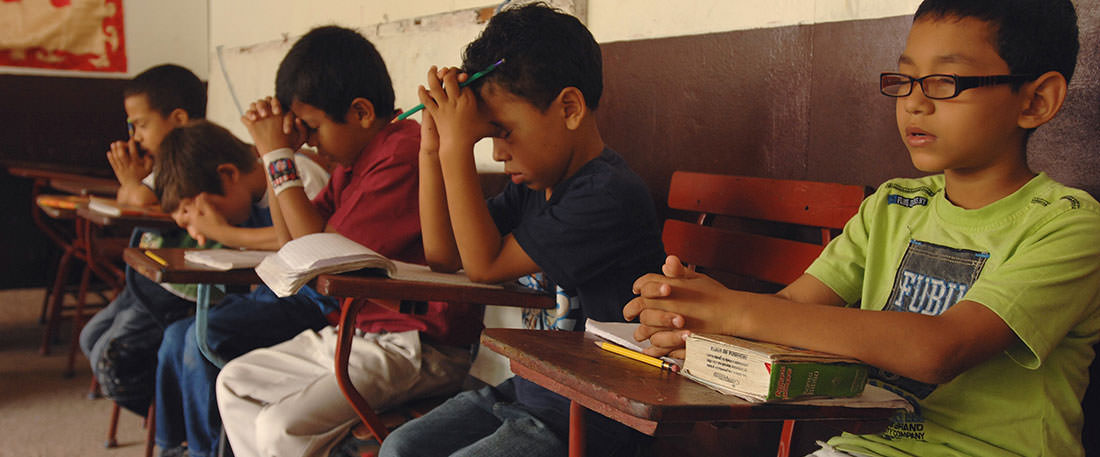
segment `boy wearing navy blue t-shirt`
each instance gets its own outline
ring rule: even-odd
[[[621,321],[621,306],[632,297],[631,286],[635,272],[656,272],[664,256],[654,206],[645,185],[617,153],[604,146],[594,115],[603,87],[600,48],[586,28],[575,18],[538,4],[506,10],[493,18],[481,36],[466,48],[462,69],[431,69],[419,96],[425,106],[420,155],[420,211],[426,258],[434,270],[454,271],[462,267],[475,282],[502,282],[538,272],[579,304],[579,315],[567,316],[563,308],[556,317]],[[460,394],[427,415],[400,427],[384,441],[381,455],[564,455],[568,420],[568,400],[517,376],[494,388]],[[474,143],[487,136],[494,139],[493,159],[501,161],[512,182],[502,193],[486,202],[482,197],[472,152]],[[590,441],[592,455],[611,455],[621,451],[632,452],[638,433],[594,413],[588,420],[590,430],[607,439]],[[473,85],[460,89],[459,82],[504,58],[504,62]],[[419,438],[433,436],[430,444]]]

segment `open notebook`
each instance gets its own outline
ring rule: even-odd
[[[428,282],[486,288],[503,288],[503,285],[474,283],[464,273],[442,273],[430,271],[429,267],[391,260],[380,254],[337,233],[319,233],[304,236],[286,243],[279,251],[263,259],[256,267],[256,272],[263,282],[280,297],[292,295],[313,278],[321,274],[336,273],[366,269],[373,269],[390,278],[411,281]]]

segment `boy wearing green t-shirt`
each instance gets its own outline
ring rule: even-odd
[[[1078,51],[1076,13],[1070,0],[926,0],[918,9],[896,72],[881,74],[881,93],[896,98],[897,125],[915,166],[922,171],[942,173],[924,178],[891,180],[882,185],[803,276],[773,296],[729,290],[704,275],[686,271],[675,257],[668,258],[663,275],[645,275],[634,284],[638,297],[623,309],[628,320],[638,316],[642,324],[635,337],[653,341],[652,355],[682,354],[684,337],[691,332],[723,333],[857,357],[875,367],[874,382],[902,395],[914,405],[914,412],[898,414],[884,434],[844,435],[832,439],[814,456],[896,455],[1083,455],[1081,401],[1088,383],[1088,369],[1100,332],[1100,204],[1086,193],[1062,185],[1026,166],[1026,143],[1031,132],[1054,117],[1063,104]]]

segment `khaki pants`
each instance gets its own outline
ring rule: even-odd
[[[240,457],[323,456],[344,437],[358,421],[358,417],[339,389],[335,376],[333,362],[337,337],[336,328],[329,326],[318,332],[306,331],[292,339],[273,347],[255,350],[235,359],[225,366],[218,377],[216,387],[217,400],[226,432],[235,454]],[[348,370],[353,384],[375,410],[382,410],[412,399],[458,388],[467,374],[470,364],[470,352],[465,349],[422,343],[416,330],[398,333],[357,334],[353,341]]]

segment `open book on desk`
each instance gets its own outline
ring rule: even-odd
[[[486,288],[503,288],[503,285],[475,283],[462,273],[441,273],[431,271],[429,267],[392,260],[337,233],[315,233],[290,241],[278,251],[262,260],[256,267],[256,272],[266,285],[280,297],[292,295],[308,282],[319,275],[371,269],[389,278],[408,281],[426,282]]]

